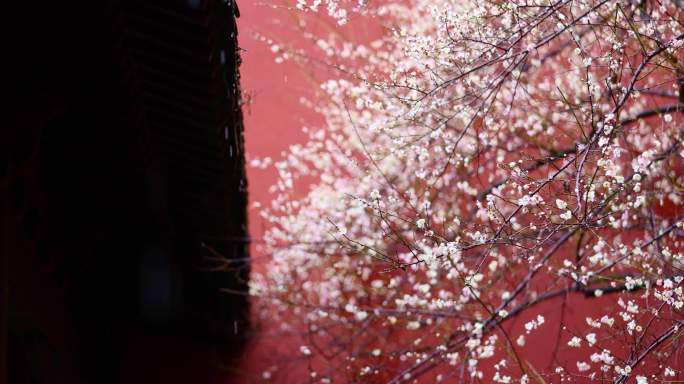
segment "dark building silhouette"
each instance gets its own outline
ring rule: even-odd
[[[248,275],[246,219],[246,197],[236,24],[237,6],[230,0],[145,1],[114,0],[63,2],[14,2],[6,13],[11,37],[4,56],[9,60],[9,124],[3,129],[2,206],[2,362],[0,383],[226,383],[230,375],[230,357],[239,354],[246,333],[248,304],[244,296],[225,294],[221,288],[244,292]]]

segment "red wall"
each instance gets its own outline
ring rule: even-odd
[[[311,50],[312,44],[304,40],[301,34],[290,27],[302,13],[281,7],[266,6],[272,1],[251,0],[240,2],[241,17],[238,21],[243,62],[241,69],[243,95],[251,102],[243,108],[245,121],[245,139],[248,165],[251,158],[268,156],[277,161],[289,145],[304,142],[303,125],[313,126],[322,124],[322,118],[305,107],[299,101],[301,97],[311,97],[318,84],[310,80],[311,74],[321,78],[332,75],[320,70],[314,73],[311,68],[303,69],[290,60],[279,64],[274,61],[277,55],[271,52],[267,44],[255,38],[255,34]],[[570,325],[582,323],[586,316],[595,316],[603,310],[601,299],[588,302],[579,295],[554,300],[506,324],[506,329],[519,334],[525,321],[539,314],[544,314],[548,325],[528,339],[525,347],[520,350],[535,366],[549,370],[554,351],[544,348],[544,340],[557,339],[562,311],[565,323]],[[298,345],[295,340],[275,335],[278,324],[263,323],[255,320],[256,333],[252,338],[239,364],[237,378],[229,382],[250,383],[262,381],[261,373],[277,362],[282,363],[281,356],[296,353]],[[250,204],[257,202],[267,205],[270,199],[268,188],[277,181],[277,174],[271,169],[262,170],[247,166]],[[267,226],[258,215],[258,209],[249,207],[249,228],[252,240],[251,252],[254,271],[262,270],[265,258],[259,248],[259,243]],[[275,383],[303,382],[306,374],[306,362],[295,360],[279,370],[272,378]],[[352,23],[355,30],[344,29],[341,33],[347,33],[355,41],[367,41],[380,30],[377,26]],[[582,356],[586,361],[587,350],[568,352],[566,347],[562,352],[569,362]],[[325,32],[316,22],[316,15],[306,18],[310,31]],[[293,6],[295,1],[285,0],[282,4]],[[304,193],[305,186],[300,186],[300,194]]]
[[[239,2],[241,15],[238,21],[240,47],[244,49],[242,53],[241,80],[243,95],[250,103],[243,106],[249,189],[249,229],[252,240],[251,255],[253,262],[253,271],[260,271],[262,255],[258,246],[266,225],[258,215],[258,210],[251,207],[254,202],[268,203],[270,199],[268,188],[277,181],[277,174],[271,169],[263,170],[248,166],[251,158],[268,156],[276,160],[291,144],[304,142],[306,138],[301,129],[304,124],[320,123],[321,118],[300,104],[299,97],[311,95],[312,83],[308,81],[300,68],[294,62],[275,63],[275,54],[271,52],[269,46],[256,38],[257,34],[286,40],[295,43],[303,41],[300,35],[279,24],[278,20],[287,20],[285,12],[268,7],[254,0]],[[254,327],[261,328],[248,344],[244,356],[238,365],[237,379],[229,382],[252,383],[261,378],[261,372],[269,366],[268,357],[272,355],[272,349],[285,346],[281,339],[274,340],[265,336],[276,325],[255,323]]]

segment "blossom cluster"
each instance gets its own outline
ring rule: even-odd
[[[350,43],[337,33],[316,38],[317,62],[335,63],[341,76],[320,82],[321,98],[311,106],[324,117],[325,125],[309,131],[308,143],[293,146],[287,155],[273,164],[280,177],[272,203],[261,212],[270,225],[264,250],[271,257],[265,272],[252,277],[251,293],[258,298],[262,317],[281,320],[285,329],[301,334],[301,351],[314,381],[410,382],[421,379],[512,383],[576,378],[641,383],[683,379],[684,283],[683,223],[684,153],[681,111],[684,88],[684,8],[677,0],[535,0],[491,1],[410,0],[399,2],[344,4],[327,0],[327,13],[341,24],[353,13],[385,26],[386,35],[367,44]],[[526,356],[535,337],[551,360],[533,364]],[[295,184],[315,178],[306,197],[294,198]],[[321,2],[299,0],[297,8],[315,13]],[[284,46],[275,43],[279,57],[303,57],[299,51],[283,56]]]

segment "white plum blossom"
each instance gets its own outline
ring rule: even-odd
[[[565,210],[567,207],[567,202],[564,202],[566,201],[560,199],[556,199],[555,203],[556,203],[557,208],[561,210]]]
[[[370,194],[370,198],[374,200],[378,200],[381,196],[380,192],[376,189],[373,189]]]
[[[592,368],[591,367],[588,363],[580,361],[579,360],[576,364],[579,372],[583,372],[587,371]]]
[[[516,344],[521,347],[525,346],[526,342],[525,337],[524,335],[519,335],[517,339],[516,340]]]
[[[300,351],[303,355],[307,356],[311,355],[311,350],[306,346],[300,346]]]
[[[581,340],[579,337],[575,336],[574,335],[571,339],[567,344],[572,347],[579,347],[581,344]]]
[[[596,334],[594,333],[590,333],[585,336],[585,338],[590,346],[593,346],[596,342]]]
[[[564,213],[560,214],[560,217],[564,220],[570,220],[572,217],[572,212],[570,210],[566,210]]]

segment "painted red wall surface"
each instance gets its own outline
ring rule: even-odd
[[[253,262],[252,271],[262,270],[264,258],[259,249],[259,244],[267,225],[259,216],[259,210],[251,206],[255,201],[267,205],[271,197],[267,189],[277,181],[277,173],[271,167],[264,170],[249,166],[250,160],[263,157],[279,158],[290,145],[303,142],[306,137],[302,130],[302,125],[320,123],[321,118],[300,103],[300,97],[312,95],[313,84],[308,80],[300,67],[289,60],[278,65],[275,61],[275,55],[266,43],[260,40],[258,35],[294,43],[303,41],[300,34],[284,25],[289,11],[272,7],[256,0],[239,2],[241,16],[238,20],[239,42],[242,52],[241,81],[243,96],[248,103],[243,106],[249,194],[249,230],[252,241],[250,251]],[[276,330],[276,324],[258,322],[253,315],[255,332],[248,343],[242,359],[236,365],[236,375],[229,383],[250,383],[262,381],[261,373],[270,366],[269,359],[274,353],[285,353],[290,346],[281,339],[267,336]]]
[[[321,117],[300,103],[302,96],[314,101],[318,80],[336,76],[321,69],[303,68],[292,61],[276,63],[276,55],[260,37],[306,49],[314,54],[311,42],[305,40],[302,34],[294,28],[302,14],[293,8],[295,0],[283,0],[280,4],[270,0],[244,0],[239,3],[241,14],[238,24],[240,33],[239,40],[242,50],[241,82],[244,98],[249,102],[243,107],[250,205],[249,210],[249,229],[252,240],[251,253],[253,271],[262,271],[267,259],[258,246],[268,225],[259,216],[259,209],[252,207],[254,203],[268,204],[272,197],[268,190],[277,180],[277,174],[272,168],[260,169],[248,166],[251,159],[269,157],[277,161],[290,145],[304,142],[306,137],[301,128],[320,126],[323,122]],[[528,338],[525,346],[518,350],[532,365],[547,371],[553,370],[552,363],[556,352],[561,354],[571,367],[577,359],[586,360],[588,350],[569,350],[563,341],[567,332],[558,343],[560,350],[555,350],[562,323],[570,327],[581,325],[587,316],[597,317],[604,312],[605,299],[586,300],[580,294],[552,300],[506,323],[504,327],[508,333],[521,334],[524,323],[540,314],[545,315],[547,324]],[[235,375],[228,383],[247,383],[262,382],[289,383],[308,382],[307,363],[296,353],[299,341],[278,333],[278,324],[254,320],[255,331],[242,358],[237,362]],[[353,28],[334,29],[356,42],[367,42],[380,33],[380,26],[368,21],[358,20],[350,22]],[[310,32],[327,33],[329,27],[320,21],[326,18],[321,15],[310,15],[304,19]],[[264,380],[262,374],[266,369],[275,372],[269,380]],[[306,192],[307,186],[299,184],[297,194],[302,195]],[[423,376],[419,382],[432,382],[433,377]],[[276,362],[282,366],[276,371],[270,370]],[[485,377],[491,377],[491,372],[485,367]]]

